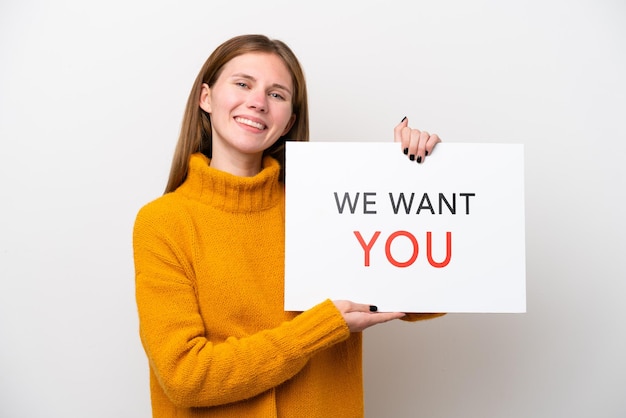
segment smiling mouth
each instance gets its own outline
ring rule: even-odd
[[[264,124],[240,117],[236,117],[235,120],[236,122],[249,126],[256,128],[260,130],[264,130],[266,127]]]

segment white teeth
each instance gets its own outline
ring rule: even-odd
[[[238,117],[234,119],[239,123],[241,123],[258,129],[261,130],[265,129],[265,125],[261,124],[262,123],[255,122],[244,118]]]

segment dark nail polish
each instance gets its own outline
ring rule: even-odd
[[[422,159],[421,155],[420,157],[419,155],[417,158],[417,163],[421,163]]]
[[[401,121],[401,123],[405,121],[407,118],[405,115]]]
[[[427,151],[425,151],[425,156],[428,156],[429,154],[429,152]]]
[[[408,153],[408,148],[404,148],[403,151],[403,152],[406,156]]]
[[[369,309],[371,313],[372,312],[377,312],[378,310],[377,306],[373,305],[370,305]]]
[[[415,155],[413,154],[412,153],[409,157],[410,160],[413,161],[415,160]]]

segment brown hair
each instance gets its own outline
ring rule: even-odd
[[[174,154],[167,186],[164,193],[172,192],[185,181],[187,174],[190,155],[196,152],[201,152],[211,159],[212,147],[212,132],[210,116],[199,107],[199,101],[203,83],[207,84],[211,88],[217,80],[224,65],[232,59],[246,53],[257,52],[274,53],[282,59],[293,78],[294,92],[292,99],[292,110],[296,118],[295,123],[287,133],[276,141],[273,146],[264,151],[264,155],[269,155],[277,159],[281,166],[281,180],[284,180],[284,144],[285,140],[296,141],[309,141],[308,108],[308,101],[304,74],[299,62],[290,48],[282,41],[270,39],[263,35],[241,35],[228,40],[216,48],[204,64],[193,85],[186,106],[179,138]]]

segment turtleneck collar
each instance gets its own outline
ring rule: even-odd
[[[276,160],[268,156],[264,157],[261,172],[251,177],[242,177],[218,170],[209,166],[210,161],[204,154],[196,153],[190,157],[188,174],[186,180],[175,192],[183,194],[187,197],[228,212],[251,212],[264,210],[273,207],[282,201],[284,194],[284,189],[279,180],[280,165]]]

